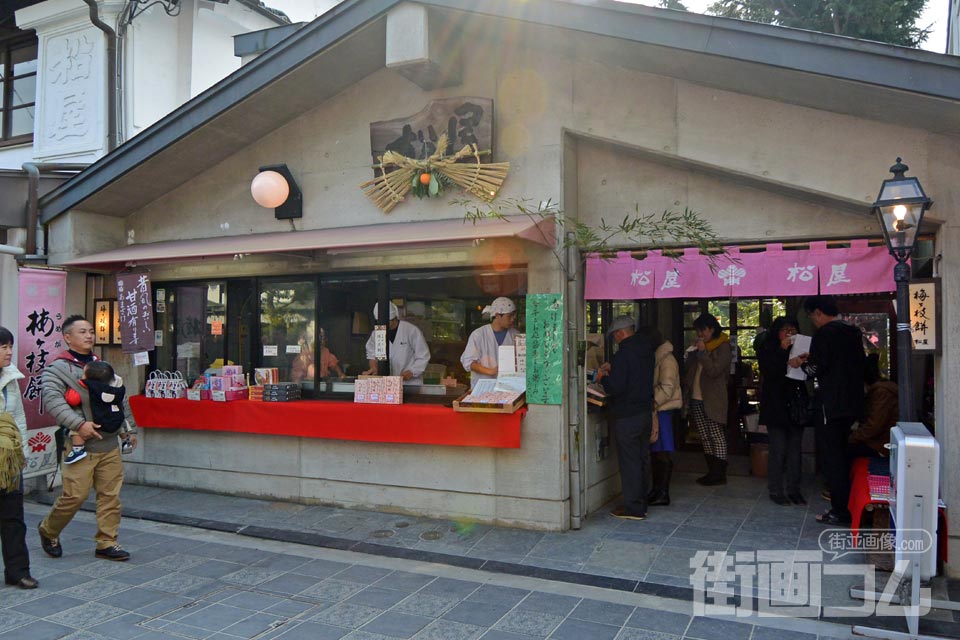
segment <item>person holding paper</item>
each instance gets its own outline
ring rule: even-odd
[[[618,316],[612,322],[606,334],[614,339],[619,348],[610,361],[602,365],[598,371],[598,380],[612,400],[613,433],[616,440],[623,498],[623,505],[615,508],[610,515],[621,519],[644,520],[647,511],[648,479],[650,463],[650,441],[653,423],[655,352],[649,339],[635,333],[635,322],[631,316]]]
[[[832,296],[820,295],[806,298],[802,306],[816,328],[809,352],[791,359],[790,366],[802,366],[807,375],[814,377],[818,383],[817,394],[823,409],[823,421],[816,424],[817,452],[830,492],[832,509],[816,517],[818,522],[829,525],[850,525],[851,519],[848,504],[850,488],[849,467],[846,451],[852,425],[864,416],[864,390],[863,386],[865,359],[862,330],[843,321],[839,316],[839,310]]]
[[[776,319],[766,333],[757,351],[761,377],[760,410],[760,422],[767,426],[769,438],[768,485],[770,500],[780,505],[798,504],[803,506],[806,502],[800,491],[801,471],[801,442],[804,428],[809,421],[809,401],[805,383],[791,377],[788,365],[790,351],[797,337],[798,325],[796,319],[784,316]]]
[[[499,346],[514,346],[514,338],[518,333],[513,327],[516,317],[516,305],[507,297],[498,297],[489,305],[483,309],[482,315],[491,316],[490,324],[482,326],[471,333],[461,359],[462,366],[471,374],[471,388],[476,386],[478,380],[496,378],[499,372]]]
[[[387,338],[390,344],[389,353],[390,375],[403,377],[403,381],[422,385],[422,377],[431,356],[428,345],[420,329],[408,322],[399,320],[399,308],[391,301],[389,311],[389,320]],[[377,371],[375,332],[373,332],[365,345],[369,368],[362,373],[373,376]],[[374,304],[373,312],[374,318],[378,318],[378,304]]]

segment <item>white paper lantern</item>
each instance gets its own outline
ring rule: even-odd
[[[284,176],[275,171],[264,171],[257,174],[251,184],[251,193],[254,200],[263,207],[271,209],[278,207],[286,201],[290,192],[290,187]]]

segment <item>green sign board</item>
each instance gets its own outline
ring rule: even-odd
[[[528,404],[561,404],[563,387],[563,346],[564,334],[562,294],[531,294],[526,296],[526,397]]]

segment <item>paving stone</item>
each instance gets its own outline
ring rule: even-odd
[[[255,586],[270,581],[280,576],[285,572],[276,570],[254,567],[246,567],[233,573],[221,577],[220,580],[227,583],[248,586]]]
[[[507,613],[501,620],[496,623],[496,628],[527,635],[545,638],[563,621],[563,616],[555,615],[537,611],[525,610],[514,610]]]
[[[576,597],[540,592],[532,592],[516,607],[521,610],[529,610],[543,612],[566,617],[582,599]]]
[[[186,592],[199,586],[208,585],[215,582],[211,579],[180,573],[171,573],[144,584],[147,588],[177,594]]]
[[[113,580],[108,578],[91,580],[84,584],[77,585],[60,591],[60,595],[86,600],[100,599],[129,589],[131,585]]]
[[[59,611],[51,615],[45,616],[47,620],[77,629],[87,628],[128,613],[126,610],[97,602],[90,602],[82,605]]]
[[[287,573],[263,583],[257,585],[257,590],[270,591],[283,594],[297,594],[317,584],[321,579],[310,576],[304,576],[291,573]]]
[[[323,600],[327,600],[338,601],[343,600],[353,595],[363,589],[367,585],[351,582],[347,582],[331,578],[322,581],[303,591],[300,595]]]
[[[613,640],[618,634],[620,628],[616,626],[572,618],[568,618],[561,623],[551,636],[551,640],[585,640],[589,638],[591,640]]]
[[[464,599],[482,585],[480,583],[447,578],[437,578],[437,579],[421,589],[419,593],[459,598]]]
[[[615,640],[680,640],[680,636],[643,629],[627,627],[623,629]]]
[[[509,605],[480,602],[462,602],[443,614],[442,618],[479,626],[492,626],[513,607]]]
[[[512,607],[525,598],[531,592],[523,589],[491,585],[483,585],[468,596],[467,601],[474,601],[508,605]]]
[[[288,618],[267,613],[256,613],[239,622],[224,629],[224,633],[242,638],[253,638],[262,634],[272,629],[283,625],[288,622]]]
[[[232,593],[227,597],[219,600],[220,603],[234,607],[238,607],[252,611],[262,611],[286,601],[282,597],[247,591],[240,591]]]
[[[712,618],[694,617],[686,632],[686,638],[705,640],[748,640],[753,630],[753,625]]]
[[[229,574],[234,573],[242,569],[242,565],[236,563],[219,560],[209,559],[204,559],[200,563],[180,569],[182,572],[197,576],[217,579]]]
[[[380,634],[394,638],[410,638],[432,621],[428,618],[397,612],[389,611],[384,613],[365,625],[362,630],[368,633]]]
[[[460,600],[456,598],[451,598],[418,592],[411,595],[393,607],[393,610],[430,617],[437,617],[458,604]]]
[[[6,609],[0,611],[0,632],[4,632],[37,620],[35,616],[12,610]]]
[[[348,568],[349,564],[319,559],[315,559],[297,567],[292,573],[315,577],[323,579],[334,575]]]
[[[131,611],[139,609],[147,605],[163,600],[169,596],[169,593],[138,587],[132,587],[123,592],[115,597],[111,596],[101,599],[105,603]]]
[[[313,622],[303,622],[284,630],[278,635],[271,637],[271,640],[338,640],[350,632],[346,629]]]
[[[382,588],[375,586],[371,586],[364,589],[348,599],[347,602],[386,610],[392,607],[405,598],[406,594],[405,592]]]
[[[130,640],[143,634],[146,629],[141,625],[147,618],[137,614],[128,613],[103,623],[91,627],[87,630],[97,635],[99,637],[108,638],[112,640]]]
[[[370,567],[359,565],[354,565],[342,571],[334,576],[338,580],[365,584],[369,585],[383,578],[392,572],[390,570],[377,567]]]
[[[58,624],[45,620],[40,620],[29,624],[29,634],[25,635],[24,631],[25,627],[14,629],[0,634],[0,638],[13,640],[16,639],[39,640],[55,640],[61,638],[71,633],[71,627]]]
[[[179,623],[214,631],[220,631],[253,615],[250,610],[221,603],[215,603],[180,619]]]
[[[439,619],[433,621],[413,636],[414,640],[476,640],[486,629],[483,627],[462,623],[450,620]]]
[[[40,618],[46,617],[50,613],[58,611],[65,608],[70,608],[84,604],[85,600],[64,596],[60,594],[53,594],[30,600],[24,603],[9,607],[14,611],[31,615]],[[3,593],[5,599],[7,594]]]
[[[360,627],[382,613],[382,609],[344,602],[341,602],[330,607],[311,617],[311,621],[353,629]]]
[[[425,586],[434,580],[434,576],[416,573],[401,571],[395,571],[377,581],[374,586],[402,591],[411,593]]]
[[[638,607],[626,621],[626,626],[630,627],[682,636],[690,622],[690,615],[663,610]]]
[[[635,608],[628,605],[585,599],[579,603],[570,614],[571,618],[620,626],[624,623],[633,612]]]

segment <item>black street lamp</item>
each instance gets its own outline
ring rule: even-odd
[[[909,314],[909,284],[911,277],[911,269],[908,261],[913,250],[925,211],[934,203],[924,192],[917,178],[903,176],[908,169],[898,156],[896,164],[889,169],[895,176],[883,182],[879,195],[872,208],[881,224],[888,249],[897,262],[894,271],[894,278],[896,283],[898,356],[897,380],[899,391],[899,412],[901,421],[910,422],[917,420],[913,404],[912,379],[912,345],[911,322]]]

